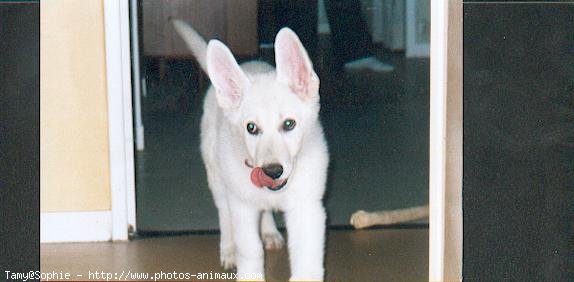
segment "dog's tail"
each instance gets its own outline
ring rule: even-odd
[[[169,21],[171,22],[177,32],[181,37],[189,48],[204,72],[207,73],[206,56],[207,44],[203,37],[188,24],[181,20],[171,18]]]
[[[425,218],[429,216],[429,204],[420,206],[403,209],[382,211],[372,212],[358,211],[353,214],[351,218],[350,223],[357,229],[359,229],[377,225],[387,225],[401,223]]]

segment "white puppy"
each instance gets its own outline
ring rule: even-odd
[[[218,209],[221,235],[220,253],[222,265],[226,268],[237,267],[238,278],[252,279],[247,274],[264,272],[264,245],[267,249],[283,247],[283,239],[274,222],[272,210],[284,211],[289,239],[288,243],[291,272],[291,280],[324,280],[325,211],[322,202],[325,187],[328,162],[328,151],[321,124],[318,119],[319,107],[319,81],[307,53],[296,34],[288,28],[281,29],[275,40],[276,69],[263,62],[252,61],[239,66],[228,48],[221,41],[211,40],[208,45],[189,25],[174,19],[173,24],[213,83],[207,93],[201,125],[201,150],[208,177],[208,182]]]

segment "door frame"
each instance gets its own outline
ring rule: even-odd
[[[112,241],[128,240],[129,234],[128,230],[134,232],[136,228],[134,151],[131,68],[130,49],[130,29],[129,6],[128,1],[104,0],[105,39],[108,106],[109,151],[110,169],[111,210],[112,216]]]
[[[462,244],[463,238],[462,227],[462,183],[463,161],[463,127],[462,42],[462,0],[439,0],[431,2],[431,43],[430,98],[429,177],[429,281],[462,281]]]
[[[430,206],[429,229],[429,281],[462,280],[462,79],[462,0],[438,0],[431,2],[431,63],[429,161],[429,202]],[[132,111],[132,93],[130,51],[129,5],[127,1],[104,0],[106,35],[106,50],[109,120],[110,163],[112,206],[112,240],[128,240],[128,228],[136,229],[134,150]]]

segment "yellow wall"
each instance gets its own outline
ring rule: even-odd
[[[108,131],[103,0],[42,0],[40,10],[41,17],[40,28],[40,133],[41,173],[40,204],[41,212],[111,210],[108,146]]]

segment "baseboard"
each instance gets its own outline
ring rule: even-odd
[[[40,243],[65,242],[83,242],[110,241],[112,238],[112,216],[111,211],[92,211],[88,212],[40,212]]]

